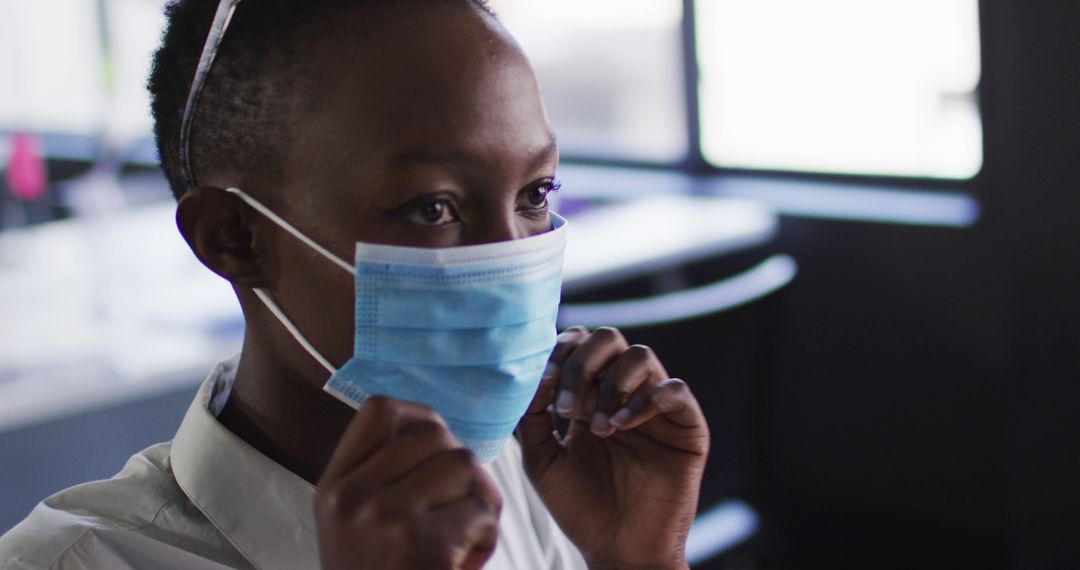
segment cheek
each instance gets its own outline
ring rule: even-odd
[[[523,216],[521,223],[524,236],[530,237],[546,233],[552,230],[552,221],[545,211],[543,214],[534,216]]]
[[[354,276],[313,251],[293,247],[283,254],[281,267],[276,286],[279,304],[311,344],[333,364],[339,367],[352,355],[354,319]]]

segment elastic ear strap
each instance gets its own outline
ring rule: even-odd
[[[356,270],[353,265],[346,262],[308,237],[282,218],[256,200],[237,188],[228,188],[225,190],[239,197],[250,206],[269,219],[278,225],[283,229],[351,274]]]
[[[336,372],[335,367],[317,351],[311,343],[306,339],[295,325],[284,313],[265,289],[255,287],[254,291],[259,298],[303,348],[332,375]]]

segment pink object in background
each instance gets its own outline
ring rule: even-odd
[[[45,163],[42,157],[40,140],[36,136],[26,133],[16,133],[11,138],[12,147],[8,163],[6,167],[6,180],[11,193],[17,198],[29,201],[40,199],[44,194],[47,187],[47,179]]]

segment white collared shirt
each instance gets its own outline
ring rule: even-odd
[[[131,457],[120,473],[110,479],[82,484],[56,494],[41,502],[26,519],[0,538],[0,569],[196,569],[254,568],[271,569],[318,569],[319,563],[313,512],[314,486],[263,455],[220,424],[215,417],[228,397],[235,374],[236,358],[219,364],[202,384],[173,441],[153,446]],[[559,529],[523,473],[519,446],[512,439],[500,457],[488,467],[504,499],[498,546],[486,568],[530,568],[559,569],[586,568],[580,554]]]

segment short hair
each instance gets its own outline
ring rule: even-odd
[[[238,6],[202,91],[191,134],[191,163],[195,176],[228,168],[253,170],[273,177],[280,166],[288,136],[283,130],[302,105],[294,95],[306,79],[303,67],[296,59],[296,39],[308,25],[336,9],[351,9],[375,5],[415,5],[418,0],[247,0]],[[182,115],[200,55],[218,4],[218,0],[174,0],[165,6],[166,25],[160,46],[154,54],[147,84],[159,162],[175,198],[179,199],[187,190],[182,179],[179,152]],[[431,3],[469,3],[494,16],[486,0],[427,0]]]

